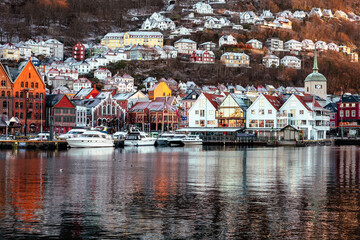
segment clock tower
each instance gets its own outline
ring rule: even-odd
[[[316,49],[315,48],[314,57],[314,61],[313,72],[307,76],[304,82],[305,82],[305,93],[318,96],[325,100],[326,100],[327,96],[327,80],[324,75],[318,72]]]

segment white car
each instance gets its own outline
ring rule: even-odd
[[[58,138],[60,140],[65,140],[70,138],[74,138],[78,137],[85,132],[89,130],[86,129],[72,129],[65,134],[60,135]]]

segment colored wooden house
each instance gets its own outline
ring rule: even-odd
[[[65,133],[74,127],[76,123],[76,107],[65,94],[51,94],[46,96],[46,115],[45,130],[48,131],[50,130],[50,122],[52,117],[52,121],[54,128],[54,132],[59,133]]]
[[[165,82],[160,82],[152,87],[152,88],[148,90],[149,100],[154,100],[158,97],[167,97],[171,96],[171,90],[167,85]]]
[[[7,118],[11,118],[13,110],[12,105],[12,100],[13,92],[12,90],[13,84],[10,77],[2,64],[0,62],[0,115],[5,115],[9,117]]]
[[[13,83],[13,100],[12,104],[13,112],[13,116],[17,117],[20,121],[22,129],[25,133],[30,132],[39,132],[45,122],[45,94],[46,86],[41,76],[37,70],[32,62],[29,60],[21,64],[19,68],[6,68],[8,74],[11,78]]]
[[[79,61],[85,60],[85,46],[79,42],[73,47],[72,57],[76,60]]]

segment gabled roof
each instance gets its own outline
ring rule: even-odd
[[[68,97],[64,94],[48,94],[50,95],[46,95],[46,101],[45,105],[50,108],[56,106],[64,97],[66,98]],[[73,105],[69,99],[69,101],[75,108],[74,103]]]
[[[215,108],[217,109],[220,104],[217,100],[220,98],[222,98],[225,96],[213,94],[203,93],[203,94],[209,101],[214,107]]]
[[[282,99],[279,97],[263,94],[263,95],[273,107],[277,110],[279,110],[283,104],[284,103]]]

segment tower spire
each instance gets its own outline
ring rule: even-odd
[[[315,46],[314,57],[314,62],[313,69],[313,73],[318,73],[318,68],[317,59],[316,48]]]

